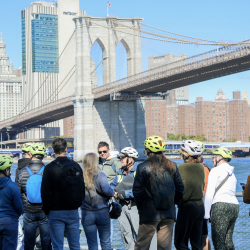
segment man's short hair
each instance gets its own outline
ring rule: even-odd
[[[56,138],[52,143],[52,148],[54,149],[54,153],[56,154],[60,154],[64,152],[65,152],[65,150],[67,147],[67,143],[65,139],[61,138]]]
[[[108,150],[109,148],[109,144],[103,141],[101,141],[100,143],[99,141],[98,148],[98,149],[102,147],[105,147],[106,146]]]

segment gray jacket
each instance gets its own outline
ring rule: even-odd
[[[29,177],[30,176],[26,168],[24,168],[19,171],[19,176],[18,181],[17,183],[22,196],[22,198],[24,213],[32,214],[33,213],[39,213],[43,212],[42,208],[42,204],[40,205],[31,205],[28,200],[27,198],[26,189],[26,184]],[[38,173],[40,169],[44,166],[43,162],[39,160],[32,160],[27,167],[34,173]]]
[[[117,158],[113,158],[110,160],[103,161],[100,157],[99,159],[99,167],[100,171],[106,174],[109,184],[111,183],[117,174],[119,169],[122,167],[121,164],[120,160]]]

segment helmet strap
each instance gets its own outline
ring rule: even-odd
[[[218,163],[222,160],[224,159],[222,157],[221,159],[217,161],[217,156],[216,158],[216,166],[214,167],[217,167]]]
[[[3,171],[2,172],[6,177],[10,178],[11,174],[9,171],[9,175],[8,176],[6,172],[8,171],[6,170],[10,168],[7,168]]]

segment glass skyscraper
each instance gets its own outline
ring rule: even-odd
[[[58,63],[55,65],[58,59],[58,15],[42,14],[34,14],[31,23],[32,60],[32,72],[42,72],[47,73],[52,70],[52,73],[59,73],[59,67]],[[25,30],[25,17],[22,17],[21,21],[22,25],[22,71],[23,75],[26,75],[26,50],[27,44]]]
[[[58,58],[58,15],[39,14],[35,14],[33,20],[31,20],[32,29],[32,72],[49,72],[52,70],[53,73],[58,73],[58,62],[54,68],[54,66]]]

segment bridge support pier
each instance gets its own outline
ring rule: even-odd
[[[74,159],[77,161],[81,161],[86,153],[93,152],[97,152],[97,146],[100,141],[105,141],[110,144],[110,149],[119,151],[123,148],[129,146],[137,149],[141,158],[143,158],[144,141],[146,138],[145,115],[145,109],[144,109],[146,100],[142,99],[130,101],[95,102],[74,97],[75,124],[75,148]]]

